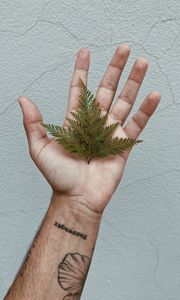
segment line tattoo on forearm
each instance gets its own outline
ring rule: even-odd
[[[55,221],[54,225],[59,228],[73,235],[78,236],[85,240],[87,239],[87,235],[81,233],[77,231],[71,229],[67,227],[63,224],[59,223]]]
[[[23,275],[27,266],[27,264],[29,260],[32,250],[35,246],[35,242],[34,240],[29,250],[28,251],[28,252],[25,258],[21,269],[19,274],[21,275],[19,276],[23,276]]]
[[[67,253],[61,263],[59,264],[58,269],[58,281],[60,286],[68,293],[64,296],[63,300],[79,300],[85,283],[88,272],[90,265],[91,259],[86,256],[79,253]]]
[[[28,250],[27,254],[24,259],[21,266],[19,272],[17,273],[21,276],[23,276],[27,266],[29,260],[32,252],[35,247],[35,246],[37,239],[37,238],[39,234],[43,223],[41,223],[35,235],[34,239],[31,244]]]

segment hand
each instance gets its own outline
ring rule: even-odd
[[[44,128],[40,123],[43,121],[42,116],[37,107],[30,99],[22,96],[19,99],[23,114],[23,121],[28,140],[30,156],[50,184],[55,194],[67,196],[74,200],[81,199],[82,203],[91,210],[101,214],[114,192],[122,177],[124,169],[130,150],[121,155],[100,159],[93,159],[88,165],[85,160],[67,152],[53,138],[49,138]],[[102,113],[108,112],[108,118],[107,125],[119,121],[119,125],[112,136],[127,137],[136,139],[144,128],[146,124],[158,105],[160,100],[160,94],[155,91],[147,95],[139,109],[123,128],[124,123],[131,110],[148,67],[148,63],[146,59],[142,58],[137,58],[133,66],[126,83],[120,94],[112,104],[120,77],[127,61],[130,51],[129,47],[125,45],[121,45],[116,50],[105,74],[99,85],[96,95],[96,99],[100,104],[102,109]],[[70,86],[69,98],[67,112],[66,116],[70,116],[70,111],[77,109],[79,96],[81,89],[79,78],[80,77],[86,86],[90,61],[90,54],[88,49],[81,49],[78,53],[75,64],[74,72]],[[62,126],[69,126],[66,118]]]

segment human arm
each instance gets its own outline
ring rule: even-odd
[[[85,280],[95,244],[103,212],[121,179],[128,156],[131,151],[126,151],[123,155],[104,159],[93,159],[89,165],[83,160],[68,153],[52,139],[49,139],[41,124],[42,116],[34,103],[26,98],[21,96],[20,101],[24,118],[24,123],[28,139],[30,155],[51,186],[53,191],[52,198],[46,215],[38,235],[33,243],[28,256],[16,278],[5,300],[28,299],[80,299],[82,289],[74,290],[75,294],[58,279],[58,267],[65,257],[70,258],[70,253],[76,253],[71,259],[79,264],[78,258],[84,262],[85,268],[83,284]],[[119,120],[119,125],[114,134],[119,137],[126,137],[137,138],[143,129],[159,103],[160,97],[157,92],[150,93],[143,102],[139,109],[123,128],[122,127],[132,107],[146,72],[148,64],[146,60],[142,58],[136,60],[124,88],[114,103],[112,103],[121,74],[129,55],[130,49],[124,45],[117,49],[99,86],[96,97],[100,104],[103,112],[109,112],[108,119],[108,125]],[[79,76],[86,85],[89,65],[89,51],[81,50],[78,54],[70,90],[67,114],[78,107],[78,98],[80,91]],[[67,229],[81,233],[87,238],[85,239],[61,228],[63,223]],[[63,126],[68,126],[66,120]]]
[[[80,202],[84,200],[79,196],[72,197],[64,196],[60,196],[55,193],[53,193],[50,205],[48,209],[42,224],[33,242],[13,285],[9,294],[6,299],[39,299],[79,299],[81,293],[91,260],[94,247],[100,223],[101,218],[100,214],[95,213],[84,206]]]

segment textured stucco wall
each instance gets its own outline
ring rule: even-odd
[[[0,0],[0,180],[0,298],[3,298],[17,271],[28,246],[31,241],[48,205],[51,191],[46,181],[30,159],[27,148],[27,143],[22,123],[22,117],[17,98],[22,94],[32,98],[37,104],[46,120],[50,122],[62,122],[66,111],[69,84],[77,51],[82,47],[89,47],[91,54],[91,62],[88,87],[95,91],[111,57],[119,43],[126,43],[133,49],[119,87],[118,93],[124,82],[136,56],[144,56],[150,60],[150,66],[137,100],[134,111],[149,91],[156,89],[160,91],[162,97],[161,104],[142,135],[144,143],[136,148],[130,156],[122,183],[117,189],[110,204],[105,213],[88,278],[84,290],[82,299],[91,300],[108,299],[139,300],[180,300],[180,294],[180,96],[180,0],[138,1],[131,0],[71,1],[48,1]]]

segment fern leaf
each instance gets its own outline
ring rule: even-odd
[[[79,100],[79,104],[77,110],[70,112],[71,116],[66,118],[69,124],[68,129],[57,125],[50,124],[46,124],[42,123],[47,132],[54,136],[56,141],[64,147],[64,149],[81,157],[86,158],[89,164],[90,160],[96,157],[102,158],[113,155],[120,155],[126,150],[143,141],[141,140],[135,140],[128,138],[120,138],[116,137],[112,138],[112,135],[114,131],[119,124],[118,122],[105,127],[107,121],[108,115],[107,113],[103,115],[101,109],[99,102],[97,102],[94,96],[91,91],[90,92],[80,78],[82,88],[80,93]]]
[[[47,131],[49,133],[53,136],[55,137],[59,137],[60,133],[61,135],[62,133],[63,132],[65,128],[61,127],[57,125],[49,124],[41,123]]]

